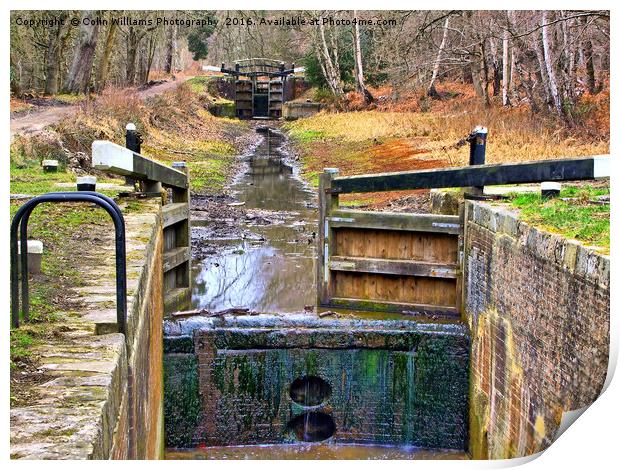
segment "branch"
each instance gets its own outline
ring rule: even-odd
[[[543,24],[538,25],[534,28],[527,32],[516,35],[511,33],[512,39],[523,37],[531,34],[538,31],[543,28],[560,22],[575,18],[585,17],[589,17],[593,16],[598,17],[605,18],[609,19],[609,14],[602,13],[598,12],[587,12],[585,13],[581,13],[556,19]],[[499,39],[503,39],[494,35],[488,37],[493,37]]]

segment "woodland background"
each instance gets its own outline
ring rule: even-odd
[[[234,60],[253,57],[268,57],[306,67],[306,80],[324,92],[322,96],[343,103],[348,92],[357,92],[363,101],[357,107],[376,106],[379,99],[394,102],[410,93],[437,99],[446,98],[437,84],[446,81],[470,86],[482,105],[527,106],[535,113],[549,113],[569,126],[579,125],[590,109],[579,100],[584,95],[594,96],[609,89],[610,39],[609,11],[374,11],[90,11],[12,11],[10,72],[12,95],[101,92],[105,87],[130,87],[183,71],[200,70],[200,64],[231,64]],[[284,27],[250,25],[225,26],[225,18],[248,19],[296,16],[317,17],[396,19],[396,26],[335,26],[331,25]],[[146,20],[164,16],[169,19],[217,19],[219,24],[195,27],[145,25],[141,26],[83,24],[72,27],[69,18],[107,18],[128,16],[135,20]],[[27,28],[16,24],[16,17],[40,19],[52,15],[65,19],[65,26]]]

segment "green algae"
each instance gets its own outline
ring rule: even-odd
[[[164,359],[164,409],[166,442],[168,446],[181,447],[187,447],[192,445],[194,430],[201,416],[202,412],[198,386],[198,373],[196,357],[192,354],[165,354]]]

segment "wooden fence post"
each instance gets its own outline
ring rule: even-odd
[[[164,218],[164,283],[167,294],[165,299],[166,311],[185,308],[191,297],[191,253],[190,208],[189,169],[185,162],[173,162],[171,167],[184,173],[187,177],[188,184],[186,188],[172,187],[172,203],[162,207]]]
[[[332,179],[338,175],[339,171],[337,168],[325,168],[323,172],[319,177],[319,204],[318,251],[316,271],[317,293],[317,306],[326,305],[330,299],[329,284],[329,257],[331,253],[333,245],[333,236],[327,219],[332,211],[338,208],[339,201],[338,194],[331,194],[332,184]]]

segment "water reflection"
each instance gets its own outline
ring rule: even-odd
[[[276,313],[302,312],[304,306],[314,304],[314,272],[316,215],[313,209],[313,192],[297,177],[293,168],[285,163],[284,135],[267,129],[262,133],[265,138],[248,161],[248,169],[231,188],[235,196],[247,209],[252,210],[242,224],[252,235],[243,239],[228,240],[219,253],[193,264],[193,280],[192,301],[195,308],[218,310],[234,307],[242,307],[261,312]],[[194,226],[201,225],[200,221],[193,221]]]

